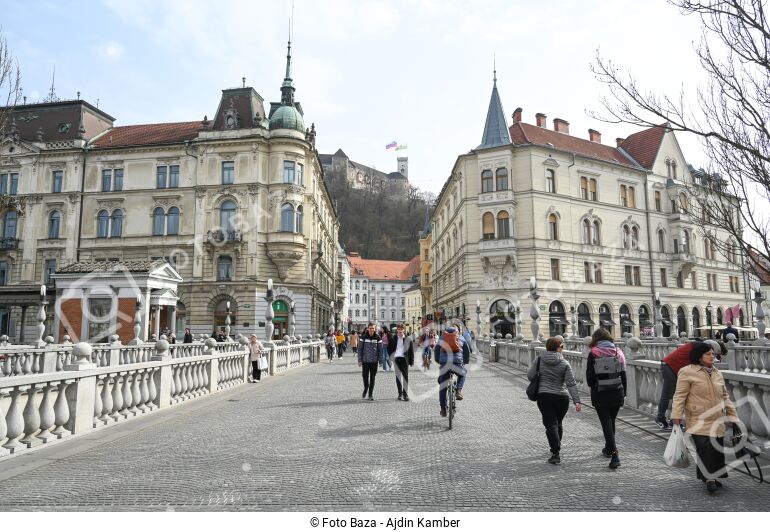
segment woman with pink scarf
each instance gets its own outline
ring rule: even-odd
[[[617,415],[625,400],[627,384],[626,377],[626,361],[623,351],[615,346],[612,336],[607,330],[599,328],[592,335],[586,369],[586,382],[591,389],[591,396],[592,404],[598,414],[605,440],[605,445],[601,452],[606,457],[612,458],[608,466],[613,469],[621,466],[615,439],[615,424]]]

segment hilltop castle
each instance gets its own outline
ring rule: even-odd
[[[319,154],[320,161],[327,179],[345,179],[351,188],[362,189],[372,188],[379,189],[384,189],[394,194],[406,194],[409,188],[408,173],[408,157],[397,157],[398,171],[387,173],[351,160],[342,150],[338,149],[334,154]]]

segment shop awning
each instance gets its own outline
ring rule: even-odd
[[[549,317],[549,322],[556,325],[567,325],[570,323],[565,319],[567,318],[559,316],[555,316],[553,317]]]
[[[650,320],[649,318],[642,318],[644,317],[640,318],[640,323],[638,324],[642,327],[648,327],[653,326],[653,324]]]
[[[580,317],[579,315],[578,320],[579,324],[584,325],[596,325],[590,317],[584,317],[586,316]]]
[[[631,326],[635,325],[635,322],[629,318],[627,317],[621,317],[620,322],[622,326]]]
[[[617,324],[611,319],[600,319],[600,321],[601,325],[606,326],[613,326]]]
[[[674,324],[671,320],[667,319],[663,319],[661,320],[664,325],[669,326],[669,327],[674,326]]]

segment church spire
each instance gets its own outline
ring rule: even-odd
[[[285,77],[281,87],[281,105],[294,105],[294,93],[295,89],[291,75],[291,40],[288,41],[287,54]]]
[[[503,110],[497,87],[496,64],[493,71],[493,87],[481,143],[476,149],[505,145],[511,143],[507,122]]]

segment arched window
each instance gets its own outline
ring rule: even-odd
[[[496,171],[496,190],[499,191],[508,190],[508,174],[507,169],[503,168],[498,168]]]
[[[658,212],[662,212],[662,203],[661,192],[659,191],[655,191],[654,195],[655,209]]]
[[[234,201],[226,200],[220,205],[220,227],[223,232],[226,239],[234,241],[236,225],[235,221],[236,215],[236,205]]]
[[[631,234],[629,226],[624,224],[622,228],[622,240],[623,248],[627,250],[631,248]]]
[[[515,322],[515,307],[509,301],[500,299],[496,301],[491,305],[489,313],[491,327],[494,332],[502,334],[503,338],[507,334],[515,334],[514,324]]]
[[[497,238],[500,239],[506,238],[510,238],[510,231],[509,216],[506,211],[502,211],[498,213],[497,222]]]
[[[237,308],[234,301],[228,299],[224,299],[218,302],[214,310],[214,325],[218,331],[220,327],[224,327],[226,323],[226,319],[228,315],[227,303],[230,302],[229,314],[231,326],[234,326],[237,322],[236,312]]]
[[[652,328],[653,324],[650,318],[650,313],[649,308],[645,305],[641,305],[639,308],[639,321],[640,331],[643,335],[648,336],[653,335]]]
[[[633,327],[635,324],[632,318],[631,309],[627,304],[622,304],[619,309],[619,314],[621,330],[621,334],[628,333],[633,335]]]
[[[366,304],[367,302],[367,294],[363,294],[362,297],[362,303]]]
[[[303,231],[303,208],[301,205],[297,207],[296,212],[296,232],[298,233],[302,233]]]
[[[49,214],[48,237],[50,239],[59,239],[60,227],[61,215],[59,211],[54,211]]]
[[[663,329],[662,334],[665,338],[671,336],[671,327],[673,324],[671,317],[669,308],[664,305],[661,309],[661,313]]]
[[[218,256],[217,269],[217,281],[228,281],[232,280],[233,272],[233,264],[232,257],[226,255]]]
[[[158,236],[164,234],[165,218],[165,214],[163,208],[159,207],[156,207],[153,212],[153,236]]]
[[[700,319],[700,313],[698,307],[693,307],[692,312],[693,334],[697,336],[699,330],[701,326]]]
[[[294,206],[290,203],[284,203],[281,207],[281,225],[280,230],[283,231],[294,232],[295,224],[294,226],[295,219],[295,215]]]
[[[167,235],[178,235],[179,231],[179,220],[180,212],[178,208],[174,206],[169,209],[167,216]]]
[[[588,219],[584,219],[581,223],[581,230],[582,242],[585,244],[591,244],[591,224]]]
[[[716,316],[717,324],[723,325],[723,311],[721,307],[719,307],[718,309],[717,307]]]
[[[689,231],[685,229],[685,230],[682,231],[682,252],[688,254],[690,253],[690,235]]]
[[[551,213],[548,218],[549,230],[549,239],[553,241],[559,241],[559,236],[558,219],[555,213]]]
[[[360,303],[360,296],[359,294],[355,294],[355,303]]]
[[[631,237],[631,248],[635,250],[639,250],[639,229],[636,225],[632,228]]]
[[[666,252],[666,244],[665,246],[666,240],[665,233],[663,229],[659,229],[657,233],[658,235],[658,244],[659,250],[662,254]]]
[[[578,334],[582,337],[586,337],[592,334],[594,323],[591,317],[590,309],[586,303],[581,303],[578,307]]]
[[[3,238],[9,239],[16,238],[17,226],[18,215],[16,211],[12,210],[7,212],[4,219],[3,230]]]
[[[610,306],[608,303],[604,303],[599,306],[599,312],[600,326],[612,334],[615,323],[612,317],[612,311]]]
[[[594,220],[593,224],[592,237],[592,242],[591,240],[592,245],[601,245],[601,238],[600,225],[599,221]]]
[[[564,335],[566,331],[567,320],[564,305],[559,301],[557,300],[552,302],[549,307],[549,330],[550,336]]]
[[[481,174],[482,193],[493,192],[494,188],[493,175],[491,170],[484,170]]]
[[[122,228],[124,215],[122,209],[117,209],[112,212],[111,221],[111,225],[110,236],[113,238],[120,238],[122,235]]]
[[[97,220],[97,238],[107,238],[109,235],[109,214],[107,210],[103,210],[98,213]]]
[[[681,333],[683,332],[688,333],[687,320],[685,309],[681,305],[677,309],[677,324],[678,332]]]
[[[483,239],[486,240],[494,239],[495,235],[494,218],[493,214],[490,212],[485,212],[482,218],[482,231]]]
[[[552,193],[556,193],[556,189],[555,174],[554,170],[550,169],[546,169],[546,192]]]
[[[355,289],[360,289],[360,284],[359,280],[356,280],[355,283]]]

